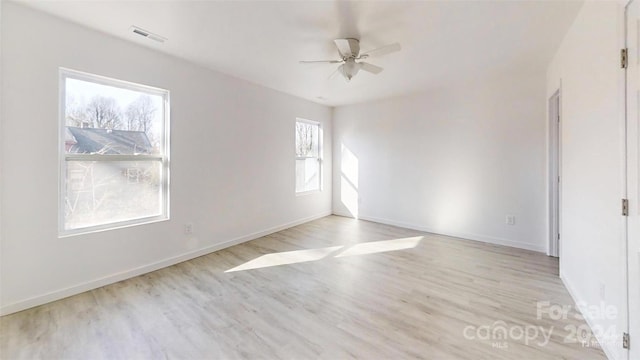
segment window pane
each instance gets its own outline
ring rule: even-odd
[[[306,159],[300,159],[296,160],[296,192],[312,191],[320,189],[320,163],[317,158],[310,158]]]
[[[162,161],[66,161],[65,230],[75,229],[161,215],[162,211]]]
[[[312,124],[304,122],[296,122],[296,156],[301,157],[318,157],[319,151],[319,144],[318,140],[319,134],[319,126],[315,124]]]
[[[118,154],[158,154],[162,153],[163,116],[163,96],[152,94],[71,78],[65,78],[65,152],[70,153]]]

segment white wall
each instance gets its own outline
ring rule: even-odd
[[[544,70],[520,71],[498,77],[481,77],[430,92],[378,102],[339,107],[334,110],[334,213],[471,239],[542,251],[547,247],[545,195],[545,128]],[[516,215],[516,225],[505,224],[506,215]],[[351,181],[353,173],[357,173],[358,181]]]
[[[49,16],[11,3],[2,3],[2,208],[11,210],[2,213],[1,295],[2,313],[11,312],[160,267],[240,241],[331,213],[331,109],[192,65],[186,62]],[[58,138],[58,66],[169,89],[171,93],[171,221],[91,234],[62,238],[57,238]],[[297,116],[322,122],[325,130],[325,183],[323,192],[305,196],[295,196],[294,124]],[[182,234],[183,223],[194,223],[195,235],[189,238]]]
[[[624,218],[621,214],[621,202],[624,192],[623,156],[624,152],[624,72],[620,67],[619,52],[624,46],[624,8],[617,2],[586,2],[566,36],[548,69],[547,80],[547,97],[561,87],[561,149],[562,153],[560,275],[576,301],[597,305],[603,301],[608,305],[616,306],[620,313],[616,319],[588,318],[591,325],[608,329],[615,325],[616,341],[626,329],[625,298],[625,258]],[[601,343],[611,359],[623,359],[621,344],[605,341]]]
[[[3,161],[3,138],[2,134],[4,133],[3,128],[3,121],[4,115],[2,103],[3,95],[3,80],[2,41],[2,37],[0,33],[0,294],[2,291],[2,287],[1,254],[3,251],[3,236],[4,230],[2,225],[3,213],[3,203],[2,199],[3,197],[3,193],[2,189],[4,181],[3,180],[3,169],[2,165]],[[0,0],[0,30],[1,32],[2,27],[3,11],[4,1]]]

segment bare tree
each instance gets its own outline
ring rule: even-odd
[[[65,111],[66,125],[80,127],[83,123],[88,122],[85,110],[85,106],[72,95],[68,93],[65,100]]]
[[[122,124],[121,117],[121,111],[115,99],[98,95],[94,97],[86,107],[85,112],[89,122],[91,122],[94,127],[105,129],[120,129]]]
[[[149,136],[155,113],[157,110],[153,104],[150,97],[147,95],[141,95],[127,107],[126,114],[126,118],[128,130],[134,131],[143,131]]]
[[[303,157],[310,153],[314,145],[313,142],[313,125],[305,123],[298,122],[296,125],[296,135],[297,139],[296,144],[296,152],[297,156]]]

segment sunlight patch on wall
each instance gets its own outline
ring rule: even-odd
[[[358,193],[356,189],[348,181],[343,175],[341,181],[341,201],[345,206],[349,212],[354,218],[358,218]]]
[[[342,175],[357,188],[359,179],[358,167],[359,165],[358,158],[342,143],[341,148],[342,157],[341,155],[341,167]]]
[[[341,144],[341,176],[340,197],[341,201],[345,206],[353,218],[358,218],[358,202],[359,198],[358,193],[359,167],[358,158],[343,144]]]

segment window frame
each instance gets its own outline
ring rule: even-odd
[[[154,87],[99,75],[60,67],[59,74],[58,155],[58,238],[86,234],[163,221],[170,219],[170,136],[170,94],[169,90]],[[66,114],[66,82],[67,78],[129,90],[162,97],[163,127],[161,142],[161,154],[155,155],[115,155],[93,154],[67,154],[65,146]],[[67,172],[67,161],[97,161],[102,162],[125,161],[141,161],[150,162],[159,161],[162,169],[161,186],[161,211],[159,215],[149,216],[73,229],[65,229],[65,207]]]
[[[296,118],[295,123],[296,127],[298,122],[313,125],[318,127],[318,147],[317,156],[304,156],[302,157],[298,156],[294,148],[295,161],[299,160],[316,159],[318,162],[319,169],[318,178],[318,188],[312,190],[298,191],[296,186],[294,190],[296,195],[297,196],[306,195],[321,192],[323,189],[323,174],[324,176],[323,167],[323,130],[322,123],[317,121],[310,120],[302,118]],[[297,133],[295,133],[295,126],[294,127],[294,145],[297,140]],[[297,173],[295,173],[295,183],[297,184]],[[294,170],[297,169],[297,163],[295,163]]]

